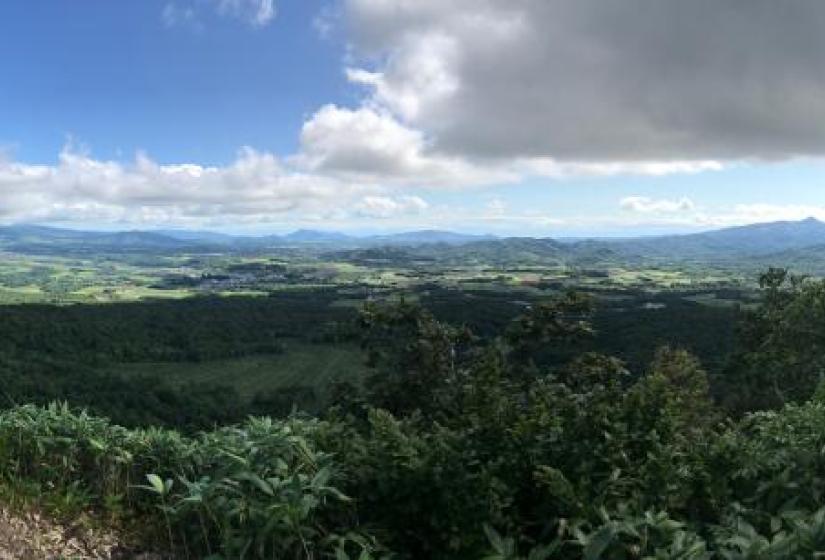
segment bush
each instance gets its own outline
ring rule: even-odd
[[[22,406],[0,413],[0,476],[11,485],[36,486],[45,495],[77,495],[85,497],[74,505],[78,508],[93,507],[111,514],[126,512],[128,516],[150,521],[154,528],[164,529],[171,548],[189,557],[262,558],[318,558],[357,548],[359,552],[373,548],[373,540],[349,531],[354,524],[352,501],[337,489],[338,468],[330,455],[318,451],[311,441],[318,421],[251,419],[241,425],[203,433],[192,439],[166,429],[129,430],[57,404],[46,407]]]

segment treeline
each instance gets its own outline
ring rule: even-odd
[[[38,357],[32,354],[25,359],[4,358],[0,366],[0,410],[27,403],[44,405],[54,401],[65,401],[79,407],[87,407],[96,414],[110,418],[125,426],[175,426],[187,432],[220,424],[238,422],[256,410],[243,400],[231,385],[198,384],[180,388],[157,376],[122,377],[79,363]]]
[[[592,316],[593,336],[581,339],[573,349],[550,345],[534,358],[539,364],[558,365],[583,352],[596,351],[621,358],[631,371],[638,372],[646,367],[660,346],[674,345],[687,349],[699,357],[712,374],[720,373],[730,352],[736,343],[736,327],[741,315],[738,306],[715,306],[698,303],[685,298],[692,293],[686,290],[651,293],[640,289],[604,290],[594,308]],[[468,325],[477,336],[494,338],[509,322],[524,312],[525,305],[536,303],[536,296],[525,296],[522,292],[503,290],[452,290],[432,285],[427,286],[420,298],[422,305],[431,311],[439,320],[456,325]],[[740,292],[719,290],[717,295],[738,300],[744,295]],[[653,304],[653,308],[645,309],[644,304]],[[556,286],[555,290],[562,290],[564,286]]]
[[[56,306],[48,305],[0,306],[0,355],[18,356],[31,353],[91,364],[111,362],[163,361],[200,361],[282,351],[280,339],[296,337],[310,338],[328,323],[345,323],[353,317],[352,309],[329,307],[338,296],[334,291],[315,290],[309,291],[280,292],[265,298],[197,297],[174,301]]]

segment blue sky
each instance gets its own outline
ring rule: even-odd
[[[783,42],[743,44],[720,23],[717,58],[730,67],[715,68],[700,56],[709,32],[678,28],[679,38],[651,31],[672,24],[667,8],[652,23],[607,15],[598,2],[493,1],[377,0],[46,0],[0,2],[0,221],[45,223],[82,228],[192,227],[245,232],[284,231],[300,227],[367,232],[430,228],[526,235],[628,235],[697,230],[761,221],[825,216],[821,158],[825,142],[813,124],[825,110],[822,70]],[[755,13],[747,22],[781,36],[783,24]],[[787,22],[788,34],[824,35],[803,22]],[[624,41],[631,25],[639,26],[640,45]],[[807,104],[780,104],[772,100],[803,96]],[[774,75],[783,57],[790,61],[781,80]]]
[[[294,1],[278,6],[278,14],[266,28],[255,29],[243,21],[224,18],[206,9],[199,13],[202,29],[191,24],[165,25],[162,16],[166,1],[114,2],[110,0],[46,0],[42,2],[2,2],[0,8],[0,62],[6,85],[0,89],[0,119],[3,144],[13,145],[20,159],[39,162],[54,162],[68,135],[88,144],[99,158],[120,158],[143,149],[162,162],[194,161],[206,164],[225,164],[233,160],[240,145],[283,153],[294,152],[302,120],[326,102],[345,102],[352,94],[341,69],[342,45],[319,38],[312,25],[324,3],[310,0]]]

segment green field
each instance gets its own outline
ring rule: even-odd
[[[264,393],[286,387],[299,386],[323,389],[332,381],[362,379],[367,371],[363,355],[357,345],[321,345],[302,342],[287,342],[285,353],[274,355],[258,355],[196,363],[180,362],[119,364],[108,369],[116,374],[127,376],[156,375],[178,386],[197,384],[232,385],[244,398],[249,399],[258,393]]]
[[[272,255],[122,255],[112,254],[93,256],[28,255],[6,252],[0,254],[0,304],[40,303],[63,304],[123,302],[157,299],[177,299],[199,295],[262,295],[284,291],[335,288],[345,296],[338,305],[357,305],[363,295],[391,292],[414,294],[418,287],[431,284],[461,289],[469,287],[476,290],[511,291],[537,296],[546,295],[547,284],[554,284],[556,288],[602,291],[619,289],[678,290],[741,284],[742,278],[733,274],[725,275],[699,266],[660,267],[656,266],[616,267],[594,270],[554,265],[524,265],[516,267],[479,266],[471,261],[444,266],[436,265],[423,269],[413,261],[369,266],[327,259],[324,255],[302,254],[276,256]]]

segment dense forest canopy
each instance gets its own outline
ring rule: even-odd
[[[322,288],[273,293],[270,297],[230,297],[205,296],[180,300],[88,305],[0,305],[0,374],[5,402],[21,403],[68,400],[128,426],[161,424],[181,428],[201,428],[224,422],[240,420],[250,414],[285,414],[296,403],[304,410],[317,413],[328,405],[328,390],[309,378],[282,387],[283,367],[268,366],[251,402],[239,395],[231,371],[203,382],[197,371],[221,363],[231,370],[233,361],[258,356],[271,360],[296,354],[294,344],[305,345],[305,353],[317,355],[317,368],[335,348],[351,348],[359,372],[371,360],[369,355],[360,356],[357,347],[361,339],[357,306],[338,306],[339,290]],[[710,306],[684,299],[684,293],[662,293],[652,296],[641,291],[623,290],[623,299],[591,299],[590,334],[566,343],[532,347],[535,361],[543,365],[562,364],[581,352],[596,350],[622,358],[632,371],[640,372],[663,344],[681,345],[697,354],[714,373],[720,372],[735,336],[737,310],[733,307]],[[475,339],[492,340],[529,306],[545,300],[558,290],[540,290],[530,296],[504,290],[456,289],[434,285],[408,293],[441,322],[470,331]],[[194,372],[173,382],[157,374],[158,362],[176,370]],[[344,370],[333,374],[342,381],[358,382],[356,372]],[[112,375],[124,366],[137,375]]]

